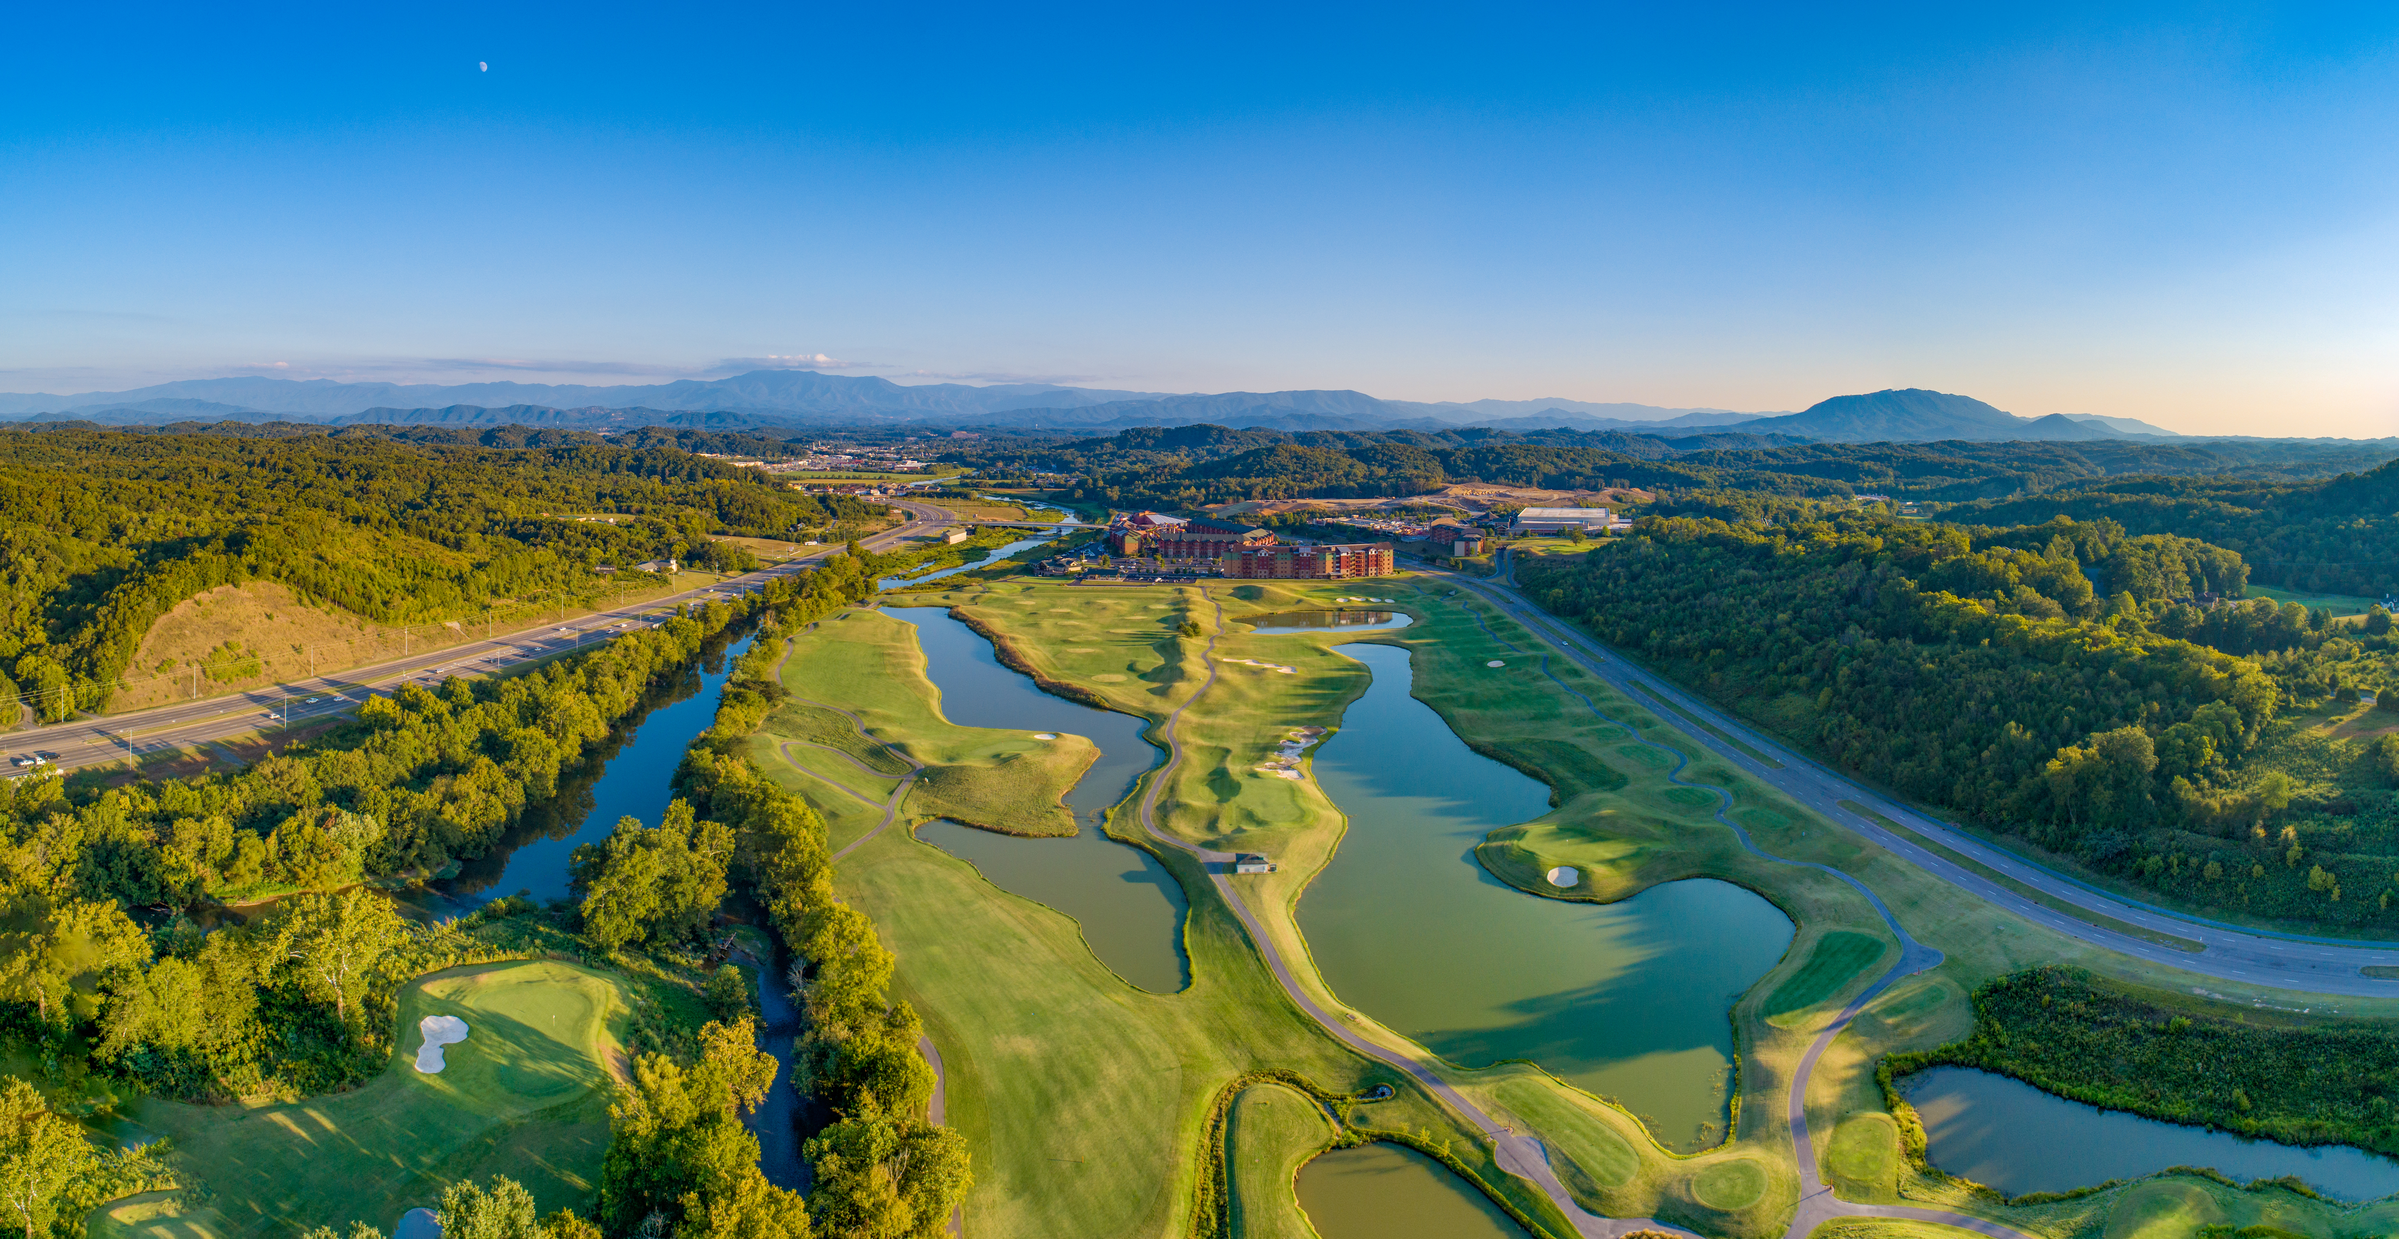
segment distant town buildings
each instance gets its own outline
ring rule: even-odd
[[[1113,555],[1149,563],[1127,570],[1143,574],[1208,575],[1258,579],[1331,579],[1386,575],[1395,570],[1393,549],[1389,544],[1284,545],[1269,531],[1207,518],[1177,518],[1142,512],[1117,515],[1111,523],[1106,544]]]
[[[1571,529],[1595,532],[1630,528],[1631,522],[1617,519],[1609,508],[1552,508],[1528,507],[1517,512],[1509,525],[1509,533],[1521,535],[1552,535],[1564,533]]]
[[[1480,530],[1456,524],[1443,523],[1434,525],[1428,530],[1426,538],[1429,550],[1435,555],[1451,557],[1477,556],[1483,553],[1483,536]]]
[[[1389,544],[1326,544],[1322,545],[1244,547],[1224,559],[1225,576],[1250,579],[1342,579],[1388,575],[1395,571],[1393,549]]]

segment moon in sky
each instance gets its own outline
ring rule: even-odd
[[[479,71],[488,72],[488,64],[489,63],[478,61]]]

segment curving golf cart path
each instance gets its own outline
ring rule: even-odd
[[[857,839],[833,853],[829,859],[837,860],[877,836],[897,818],[900,808],[925,766],[905,753],[874,738],[854,713],[836,706],[794,696],[792,700],[834,712],[848,720],[859,735],[910,766],[908,773],[900,778],[887,800],[883,803],[884,815],[876,826]],[[854,757],[828,746],[811,745],[846,757],[863,771],[877,778],[888,778],[893,776],[874,771]],[[871,805],[873,801],[857,797]]]
[[[1156,800],[1185,757],[1178,730],[1182,715],[1215,684],[1219,674],[1213,654],[1217,638],[1212,632],[1202,655],[1208,673],[1199,686],[1165,718],[1159,730],[1169,755],[1149,780],[1137,805],[1137,817],[1148,836],[1198,859],[1227,907],[1236,915],[1286,995],[1327,1032],[1356,1051],[1406,1073],[1460,1115],[1492,1144],[1499,1167],[1535,1185],[1584,1239],[1618,1239],[1638,1230],[1693,1233],[1646,1218],[1611,1218],[1591,1213],[1574,1200],[1551,1165],[1547,1146],[1538,1138],[1514,1132],[1442,1079],[1429,1056],[1381,1044],[1351,1031],[1341,1018],[1325,1010],[1305,991],[1249,906],[1239,897],[1227,871],[1234,854],[1201,847],[1161,831],[1155,820]],[[1904,948],[1893,968],[1848,1006],[1810,1049],[1794,1082],[1790,1110],[1802,1184],[1819,1180],[1803,1107],[1807,1081],[1815,1061],[1863,1005],[1897,979],[1938,962],[1940,954],[1913,942],[1878,901],[1874,901]],[[1825,1219],[1847,1216],[1893,1218],[1952,1225],[2001,1239],[2031,1239],[2021,1232],[1976,1216],[1941,1209],[1859,1204],[1839,1200],[1827,1188],[1804,1192],[1787,1234],[1792,1239],[1802,1239]],[[1213,598],[1219,632],[1224,622],[1221,602]],[[1714,788],[1729,807],[1729,792]]]
[[[2029,1239],[2021,1231],[1975,1215],[1945,1209],[1842,1201],[1821,1178],[1806,1112],[1806,1100],[1816,1063],[1861,1009],[1898,981],[1940,965],[1943,953],[1912,938],[1879,895],[1854,876],[1829,865],[1781,857],[1759,848],[1746,829],[1728,817],[1734,802],[1730,789],[1685,776],[1691,758],[1680,750],[1647,738],[1629,724],[1606,713],[1587,695],[1567,684],[1550,669],[1548,651],[1537,651],[1539,671],[1561,690],[1579,700],[1593,715],[1621,729],[1635,743],[1660,753],[1670,762],[1666,778],[1675,785],[1709,791],[1718,801],[1712,817],[1732,832],[1746,851],[1766,861],[1819,871],[1848,884],[1871,905],[1901,949],[1899,955],[1879,977],[1848,1004],[1805,1050],[1786,1097],[1786,1110],[1802,1194],[1785,1237],[1803,1239],[1823,1222],[1838,1217],[1901,1219],[1950,1225],[2002,1239]],[[1528,652],[1494,632],[1478,612],[1473,616],[1487,637],[1515,654]]]

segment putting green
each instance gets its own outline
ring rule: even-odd
[[[461,967],[418,979],[399,996],[393,1058],[384,1072],[356,1091],[287,1104],[203,1106],[147,1099],[136,1104],[118,1136],[173,1138],[182,1190],[130,1198],[95,1211],[88,1230],[93,1239],[225,1239],[288,1235],[320,1223],[344,1232],[355,1221],[388,1230],[407,1208],[437,1203],[442,1188],[462,1179],[505,1174],[531,1189],[544,1212],[569,1205],[587,1211],[607,1142],[608,1064],[618,1047],[628,1005],[615,980],[591,970],[550,960]],[[443,1049],[447,1067],[436,1076],[415,1070],[419,1020],[430,1015],[454,1015],[468,1023],[468,1038]]]
[[[1767,1174],[1761,1163],[1749,1158],[1736,1158],[1710,1164],[1699,1172],[1693,1181],[1693,1195],[1703,1205],[1726,1212],[1738,1211],[1756,1203],[1763,1195],[1767,1186]]]

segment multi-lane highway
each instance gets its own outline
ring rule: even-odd
[[[566,652],[659,620],[690,603],[749,593],[780,576],[805,571],[813,561],[841,550],[839,545],[822,547],[796,559],[709,586],[560,622],[553,621],[404,658],[241,693],[0,734],[0,750],[13,759],[38,755],[62,770],[100,764],[317,721],[352,710],[375,692],[387,692],[406,682],[437,683],[446,676],[485,674],[513,664]],[[903,499],[888,502],[909,515],[903,524],[861,541],[866,550],[886,550],[915,535],[958,522],[944,509]],[[14,775],[28,772],[14,765],[0,768],[0,774]]]
[[[1634,700],[1655,699],[1707,726],[1679,728],[1719,759],[1956,888],[2071,938],[2128,956],[2233,983],[2305,993],[2365,997],[2399,997],[2399,981],[2366,976],[2364,967],[2399,967],[2399,948],[2249,929],[2131,901],[2027,860],[1873,791],[1764,735],[1617,654],[1523,598],[1506,577],[1495,580],[1440,573],[1493,605]],[[2112,926],[2107,922],[2182,941],[2180,946]],[[2288,1004],[2324,1013],[2326,1005],[2301,1002]]]

